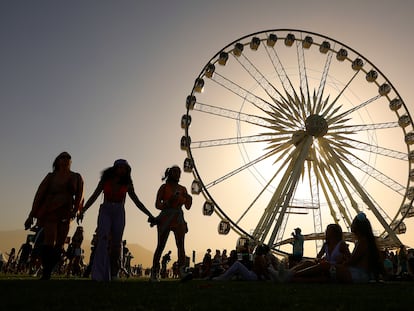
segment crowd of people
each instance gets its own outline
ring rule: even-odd
[[[69,153],[63,152],[57,156],[52,165],[53,170],[45,176],[38,188],[29,214],[24,224],[25,229],[33,231],[18,251],[14,248],[6,254],[7,260],[0,256],[0,271],[7,273],[29,273],[35,275],[41,272],[41,280],[49,280],[53,273],[89,277],[96,281],[111,281],[123,276],[148,275],[151,281],[158,281],[162,278],[172,277],[187,280],[195,277],[209,280],[220,281],[239,279],[251,281],[266,280],[277,282],[333,282],[358,283],[399,278],[411,278],[414,272],[414,252],[408,251],[403,244],[396,252],[379,249],[370,222],[365,214],[361,212],[356,215],[351,224],[351,230],[355,238],[352,253],[343,238],[342,228],[337,224],[329,224],[326,229],[324,243],[315,260],[304,259],[304,238],[300,228],[295,228],[292,234],[292,252],[290,256],[276,256],[267,245],[256,245],[248,241],[230,251],[216,249],[213,256],[211,249],[207,249],[202,261],[190,269],[190,261],[185,252],[185,238],[188,228],[184,215],[183,208],[189,210],[192,205],[192,198],[185,187],[180,184],[181,169],[177,166],[167,168],[162,179],[163,182],[156,195],[155,206],[161,212],[155,217],[139,199],[135,191],[131,175],[131,167],[125,159],[117,159],[111,167],[105,169],[95,190],[85,202],[83,190],[84,184],[82,176],[78,173],[71,171],[71,157]],[[127,194],[140,211],[147,216],[150,227],[157,227],[157,246],[154,252],[152,267],[142,272],[142,266],[131,267],[132,255],[123,239],[125,224],[125,202]],[[102,192],[104,201],[100,205],[95,233],[93,237],[89,261],[85,263],[82,245],[84,238],[81,224],[86,212],[95,202]],[[177,260],[173,262],[172,269],[167,269],[171,259],[171,251],[163,254],[170,232],[174,233],[177,249]],[[76,218],[78,225],[72,237],[68,237],[70,224]]]
[[[7,274],[17,274],[37,276],[42,275],[43,267],[41,255],[41,250],[43,235],[43,229],[37,227],[32,228],[33,234],[28,234],[25,243],[23,243],[18,251],[14,248],[4,254],[0,254],[0,272]],[[72,237],[68,236],[64,244],[60,257],[52,269],[53,275],[64,277],[90,277],[96,239],[92,238],[89,261],[85,256],[85,250],[83,244],[83,227],[78,225]],[[137,276],[143,276],[145,271],[141,264],[131,265],[132,254],[126,245],[126,239],[122,244],[122,259],[120,275],[124,277]]]
[[[329,224],[326,229],[324,244],[315,259],[303,258],[298,262],[292,261],[293,251],[291,256],[283,257],[277,257],[273,254],[268,246],[264,245],[252,248],[248,243],[234,249],[228,254],[226,249],[216,249],[213,255],[212,249],[207,249],[201,262],[195,264],[191,271],[193,278],[216,281],[237,280],[245,280],[249,281],[266,280],[277,282],[345,282],[350,283],[367,282],[371,280],[411,280],[414,272],[414,252],[402,246],[394,251],[384,250],[368,257],[369,252],[363,252],[369,243],[360,237],[352,253],[349,249],[349,245],[343,240],[342,229],[338,224]],[[42,269],[42,265],[40,253],[43,230],[34,227],[34,234],[29,236],[17,252],[14,247],[6,255],[7,259],[0,260],[0,270],[4,273],[13,273],[37,275]],[[53,270],[53,274],[63,276],[90,277],[96,241],[95,236],[92,240],[89,262],[85,258],[82,246],[83,232],[82,226],[78,226],[73,236],[66,239],[61,257]],[[146,277],[151,279],[152,268],[143,269],[142,265],[131,265],[132,255],[128,248],[125,240],[122,240],[120,277]],[[172,260],[172,251],[170,250],[162,256],[160,278],[165,279],[169,278],[180,279],[179,260]],[[354,221],[352,230],[356,233],[365,220],[360,214]],[[186,262],[189,267],[190,258],[186,256]]]
[[[201,278],[222,281],[240,279],[251,281],[268,280],[281,283],[290,282],[328,282],[351,283],[364,283],[374,281],[403,280],[412,280],[414,275],[414,250],[408,251],[403,244],[395,253],[386,249],[380,251],[373,233],[370,222],[365,214],[361,212],[353,219],[351,230],[355,237],[355,241],[352,253],[349,249],[349,245],[344,241],[342,229],[339,224],[331,224],[327,226],[325,234],[325,241],[315,259],[303,258],[303,245],[304,239],[300,228],[296,228],[292,234],[292,253],[288,256],[276,257],[267,245],[256,246],[252,252],[247,246],[244,250],[232,250],[228,258],[224,251],[220,255],[220,250],[216,250],[216,254],[212,258],[211,249],[207,250],[202,262],[196,269]]]

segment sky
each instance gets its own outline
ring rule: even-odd
[[[166,168],[175,164],[181,165],[186,156],[179,146],[183,131],[180,126],[181,117],[185,112],[185,99],[192,89],[194,81],[210,58],[229,43],[245,35],[269,29],[301,29],[325,35],[347,44],[371,60],[395,86],[412,114],[414,110],[411,74],[414,70],[412,55],[414,44],[412,38],[414,1],[406,0],[391,1],[373,0],[325,1],[321,0],[291,1],[266,0],[246,1],[227,0],[191,1],[100,0],[42,1],[5,0],[0,2],[0,83],[1,87],[0,96],[0,194],[2,201],[0,211],[0,230],[22,229],[39,183],[51,169],[54,158],[62,151],[68,151],[72,156],[72,170],[81,173],[85,182],[85,198],[89,196],[95,188],[102,170],[112,165],[115,159],[126,158],[132,166],[132,175],[137,194],[143,203],[156,215],[155,196]],[[185,212],[190,231],[186,239],[187,254],[196,249],[199,260],[207,248],[232,249],[235,245],[237,237],[217,235],[218,218],[205,218],[201,212],[203,199],[195,197],[192,209]],[[145,216],[127,199],[127,221],[124,238],[131,243],[138,243],[148,249],[156,249],[156,230],[148,226]],[[95,228],[99,202],[96,202],[87,213],[84,221],[85,235],[91,237]],[[193,179],[192,175],[183,173],[180,183],[189,188]],[[172,235],[167,248],[176,252]],[[408,226],[407,236],[413,236],[414,226]],[[410,243],[414,246],[414,238],[407,238]],[[71,233],[76,229],[73,223]]]

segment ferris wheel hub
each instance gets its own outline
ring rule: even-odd
[[[310,135],[316,137],[322,137],[327,133],[328,129],[328,124],[324,117],[322,117],[322,116],[315,114],[308,116],[305,122],[306,132]]]

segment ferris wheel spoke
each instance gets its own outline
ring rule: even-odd
[[[288,116],[279,114],[277,111],[270,111],[264,110],[259,107],[256,107],[259,109],[263,111],[269,117],[259,117],[261,118],[270,125],[266,126],[268,128],[277,131],[285,132],[289,132],[293,133],[292,128],[294,128],[298,127],[297,123],[298,123],[297,119],[293,119],[290,115]]]
[[[335,175],[338,182],[340,183],[341,189],[343,189],[345,196],[349,201],[351,206],[356,213],[360,212],[357,201],[353,198],[352,192],[356,192],[354,188],[353,190],[352,184],[348,183],[346,178],[341,172],[341,171],[335,163],[332,167],[332,170],[336,172]],[[344,222],[348,230],[350,230],[351,224],[351,222],[350,217],[344,219]],[[349,211],[348,214],[350,214]]]
[[[377,95],[360,104],[338,115],[339,116],[332,117],[329,119],[327,119],[328,125],[330,125],[342,119],[363,108],[371,103],[376,101],[377,99],[381,98],[381,95]]]
[[[263,117],[259,117],[255,115],[247,114],[232,110],[217,106],[197,102],[193,110],[199,112],[227,118],[232,120],[244,122],[262,127],[269,127],[274,123],[271,123],[264,118]]]
[[[332,169],[336,172],[334,176],[338,176],[337,180],[340,182],[342,188],[346,194],[347,199],[350,201],[352,207],[356,213],[360,213],[360,210],[357,203],[354,199],[352,193],[357,193],[358,191],[343,173],[339,167],[335,162],[336,161],[331,161],[332,163]],[[372,203],[376,208],[384,219],[389,223],[391,223],[390,218],[387,214],[375,200],[367,191],[366,195],[370,198],[370,200]],[[351,222],[347,223],[348,228],[350,228]]]
[[[349,170],[347,168],[339,156],[337,156],[335,151],[327,145],[326,148],[328,148],[330,154],[335,161],[335,162],[344,174],[360,196],[363,201],[368,207],[383,227],[388,233],[391,238],[396,242],[401,243],[395,232],[391,228],[390,226],[384,218],[378,211],[375,205],[372,201],[369,195],[364,191],[362,186]]]
[[[351,152],[347,152],[347,157],[337,148],[337,153],[343,155],[339,156],[338,154],[337,159],[342,158],[351,165],[370,177],[374,178],[376,180],[397,193],[401,195],[405,195],[405,187],[395,180],[388,176],[382,173],[371,165],[360,159]]]
[[[288,101],[269,81],[249,59],[249,58],[242,54],[238,57],[234,56],[237,61],[246,71],[256,82],[265,92],[265,93],[281,106],[280,108],[286,109],[288,106]]]
[[[404,195],[406,191],[405,190],[405,186],[399,183],[395,180],[388,176],[382,173],[378,170],[372,166],[356,157],[352,155],[350,157],[351,164],[358,169],[372,177],[384,185],[388,187],[394,191],[402,195]]]
[[[320,170],[321,176],[323,181],[322,185],[325,184],[326,188],[324,187],[325,198],[327,199],[332,216],[337,215],[335,215],[334,206],[336,206],[342,218],[346,224],[350,224],[351,220],[344,204],[345,200],[342,196],[343,194],[341,190],[337,183],[337,179],[333,176],[329,176],[326,171]],[[332,196],[334,204],[331,203],[330,195]]]
[[[283,121],[288,115],[289,119],[293,119],[297,122],[306,118],[306,114],[304,110],[303,105],[301,100],[294,100],[289,93],[286,98],[276,89],[247,57],[243,53],[240,57],[235,57],[240,64],[266,93],[272,99],[274,104],[271,107],[275,114],[280,115],[281,111],[290,111],[289,115],[284,114],[284,116],[278,120]],[[293,101],[296,104],[292,105]]]
[[[331,142],[337,146],[341,145],[343,147],[352,148],[356,150],[364,151],[375,154],[391,158],[400,160],[407,161],[408,159],[407,153],[401,152],[394,150],[386,148],[360,141],[351,139],[345,137],[341,137],[335,136]]]
[[[308,176],[310,184],[311,195],[311,199],[312,205],[317,207],[318,209],[320,205],[318,181],[319,180],[317,172],[317,166],[315,165],[308,165]],[[309,153],[310,155],[310,159],[317,159],[317,156],[315,148],[311,148]],[[316,232],[320,232],[322,231],[318,231]]]
[[[272,63],[274,69],[277,74],[285,92],[288,95],[298,97],[291,81],[288,76],[282,63],[275,49],[272,47],[265,46],[265,49],[269,58]]]
[[[299,124],[300,120],[297,116],[298,114],[295,108],[291,105],[283,103],[283,101],[279,101],[273,97],[273,104],[256,95],[237,84],[231,80],[216,72],[214,76],[210,79],[219,85],[226,89],[232,93],[238,96],[243,100],[245,100],[255,106],[265,110],[269,107],[278,111],[282,115],[286,118],[295,119]]]
[[[304,50],[302,41],[296,41],[296,44],[298,60],[300,81],[300,85],[302,100],[299,102],[303,103],[300,105],[302,112],[303,119],[307,119],[306,118],[311,112],[310,96],[309,91],[308,80],[306,68],[306,64]]]
[[[339,99],[343,94],[345,90],[349,87],[351,83],[355,78],[358,74],[360,72],[358,71],[354,73],[354,74],[344,87],[342,89],[337,96],[328,107],[327,106],[325,110],[322,114],[322,116],[323,116],[328,120],[332,118],[332,116],[336,114],[342,106],[340,105],[335,108],[334,108],[336,104]]]
[[[254,125],[271,129],[277,132],[288,133],[293,133],[292,128],[296,127],[294,121],[290,119],[286,116],[274,114],[270,112],[263,110],[259,106],[257,108],[265,112],[273,117],[273,119],[240,112],[224,108],[220,106],[215,106],[198,102],[194,106],[193,111],[196,111],[233,120],[239,122],[245,122]]]
[[[261,190],[258,194],[249,205],[246,209],[241,215],[236,222],[237,225],[247,214],[256,203],[257,201],[265,192],[270,186],[275,178],[279,175],[280,171],[283,169],[284,165],[281,165],[280,167],[274,175],[269,179],[267,183]]]
[[[343,177],[338,179],[341,183],[347,195],[347,199],[351,201],[351,205],[357,214],[361,211],[360,210],[357,203],[354,199],[352,193],[357,193],[358,191],[346,177],[347,176],[341,176]],[[384,220],[389,224],[391,224],[391,219],[384,209],[381,208],[381,205],[376,202],[376,201],[370,193],[366,192],[366,195],[369,197],[370,201]],[[338,174],[341,174],[340,170],[336,165],[336,169],[338,172]],[[349,231],[351,223],[349,223],[348,225]]]
[[[262,134],[247,136],[234,137],[215,139],[196,141],[191,141],[191,148],[196,149],[214,147],[243,144],[244,143],[250,143],[271,142],[275,142],[279,143],[288,141],[292,136],[288,134],[266,134]]]
[[[320,198],[321,193],[320,188],[321,188],[316,170],[317,169],[315,165],[308,165],[308,173],[309,185],[311,197],[311,202],[314,226],[314,233],[323,233],[322,222],[322,218]],[[310,158],[317,159],[315,148],[310,148]],[[320,240],[316,240],[315,245],[316,249],[321,249],[323,242]],[[278,241],[283,237],[279,237]]]
[[[206,189],[208,189],[218,184],[235,175],[247,169],[253,165],[259,163],[259,162],[264,160],[271,156],[273,153],[273,151],[270,151],[266,153],[238,168],[211,182],[205,185]]]
[[[320,113],[325,106],[326,101],[323,101],[323,96],[327,80],[327,78],[329,71],[331,63],[332,56],[333,54],[332,50],[327,51],[327,56],[325,62],[324,68],[316,97],[316,103],[314,111],[312,111],[312,114],[320,114]]]
[[[367,194],[371,201],[384,219],[386,220],[388,224],[391,224],[392,222],[391,218],[384,209],[382,209],[380,204],[377,203],[373,196],[368,193]],[[392,229],[394,229],[393,227]]]
[[[329,131],[330,135],[332,133],[338,134],[336,133],[345,134],[353,134],[359,132],[365,132],[371,130],[377,130],[395,128],[399,128],[399,126],[398,122],[384,122],[382,123],[369,124],[359,125],[352,125],[348,126],[344,125],[334,125],[330,126]]]

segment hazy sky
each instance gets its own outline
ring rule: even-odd
[[[85,181],[85,196],[89,197],[99,179],[101,171],[118,158],[125,158],[130,162],[137,194],[146,206],[155,214],[154,200],[165,168],[174,164],[182,165],[185,155],[178,146],[183,133],[179,122],[185,111],[185,98],[191,91],[194,80],[211,57],[227,44],[245,35],[264,30],[286,28],[301,29],[323,34],[349,45],[374,63],[393,84],[404,100],[412,116],[414,112],[412,84],[414,42],[412,38],[414,1],[409,0],[287,1],[268,0],[244,1],[229,0],[189,1],[102,0],[38,1],[2,0],[0,4],[0,126],[1,162],[0,194],[2,199],[0,214],[0,230],[21,229],[31,206],[34,194],[41,180],[51,169],[53,159],[62,151],[67,150],[73,157],[72,169],[81,173]],[[207,248],[234,248],[235,236],[222,237],[217,234],[218,219],[201,216],[203,199],[195,198],[193,208],[185,214],[191,230],[186,241],[188,253],[194,249],[203,252]],[[149,249],[154,249],[156,241],[156,230],[147,225],[145,216],[136,209],[128,198],[125,237],[129,242],[138,243]],[[87,238],[91,236],[95,226],[99,201],[86,214],[84,224]],[[183,173],[182,183],[189,188],[193,177]],[[168,246],[175,252],[172,235]],[[414,226],[408,226],[408,234],[413,236]]]

